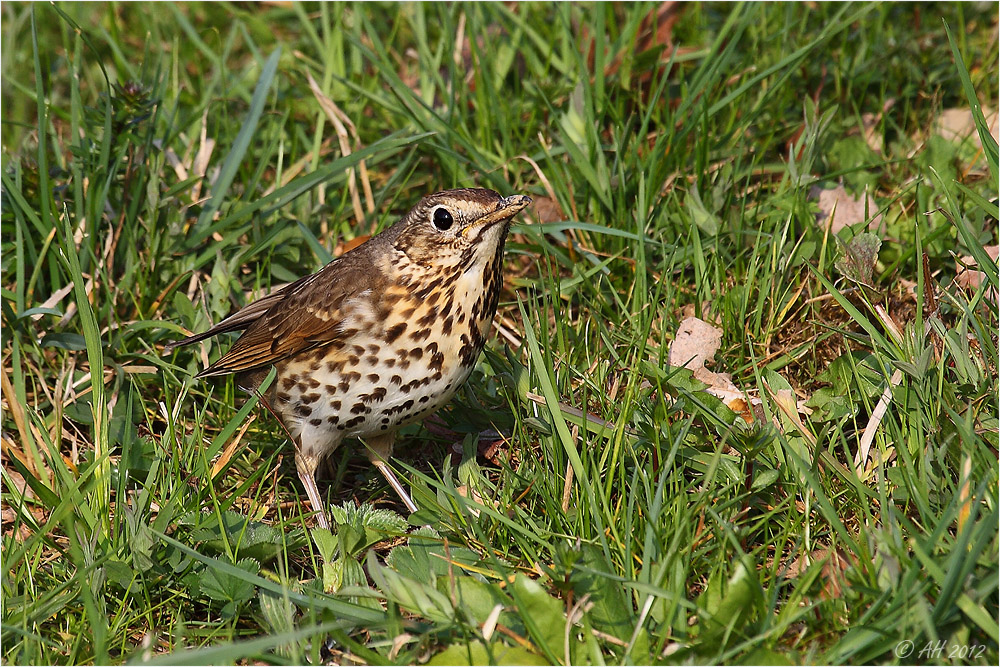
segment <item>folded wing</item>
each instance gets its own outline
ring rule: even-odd
[[[314,348],[330,344],[342,337],[345,306],[358,292],[358,286],[363,283],[354,267],[358,262],[337,260],[316,273],[301,279],[248,305],[204,332],[170,344],[165,348],[167,352],[176,347],[191,344],[226,332],[245,330],[242,335],[220,359],[195,377],[205,377],[244,372],[266,367],[286,358]]]

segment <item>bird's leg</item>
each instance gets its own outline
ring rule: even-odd
[[[324,506],[315,481],[315,471],[319,462],[319,457],[314,455],[307,455],[297,443],[295,449],[295,462],[298,475],[304,487],[313,509],[317,514],[318,523],[321,528],[330,529]]]
[[[298,476],[304,487],[313,509],[317,514],[317,519],[321,528],[330,529],[326,513],[315,480],[315,472],[321,457],[314,454],[305,454],[303,448],[286,426],[283,419],[274,409],[267,398],[255,387],[251,387],[254,394],[258,397],[259,401],[277,421],[287,436],[293,443],[295,447],[295,462]]]
[[[410,512],[415,513],[419,510],[406,491],[388,466],[386,461],[391,457],[395,435],[389,434],[363,439],[368,456],[373,465],[379,470]]]

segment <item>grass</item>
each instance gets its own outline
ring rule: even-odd
[[[997,15],[983,4],[685,5],[657,16],[657,5],[30,4],[3,3],[2,283],[3,503],[2,653],[5,663],[483,663],[997,663],[998,657],[997,268],[982,248],[998,243],[996,141],[953,140],[928,131],[944,109],[997,108]],[[163,343],[210,325],[255,294],[319,268],[349,241],[390,224],[423,193],[471,184],[533,195],[537,206],[512,231],[497,330],[474,375],[439,420],[406,428],[394,466],[408,478],[421,511],[409,519],[364,457],[345,448],[324,472],[336,533],[314,530],[282,429],[231,381],[197,382],[191,376],[222,348],[214,343],[163,355]],[[722,329],[715,365],[756,403],[743,419],[684,370],[667,365],[669,345],[690,313]],[[872,194],[881,248],[872,257],[864,220],[835,234],[819,224],[811,189],[840,184],[853,196]],[[960,284],[955,257],[972,255],[985,273],[978,288]],[[857,471],[854,458],[867,436],[868,467]],[[477,435],[489,428],[504,436],[486,448]]]

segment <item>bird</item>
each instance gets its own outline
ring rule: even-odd
[[[258,394],[267,409],[280,420],[294,444],[296,470],[321,528],[330,528],[314,475],[320,462],[348,439],[360,439],[372,464],[379,470],[412,514],[418,509],[386,463],[392,454],[397,430],[442,408],[470,375],[483,348],[498,305],[502,282],[503,252],[512,219],[532,201],[527,195],[502,196],[489,188],[463,188],[437,192],[424,197],[396,223],[312,273],[247,305],[205,331],[166,345],[165,352],[228,332],[243,331],[225,354],[194,377],[201,378],[234,374],[239,387]],[[277,373],[262,394],[259,389],[273,367]]]

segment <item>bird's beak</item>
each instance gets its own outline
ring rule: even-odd
[[[507,210],[511,211],[511,215],[515,214],[529,205],[532,201],[531,197],[524,195],[512,195],[501,200],[500,207],[498,210]]]
[[[463,231],[463,235],[467,235],[470,230],[475,229],[484,229],[500,222],[508,220],[526,207],[532,202],[531,198],[525,195],[512,195],[501,200],[496,210],[486,214],[471,224]]]

